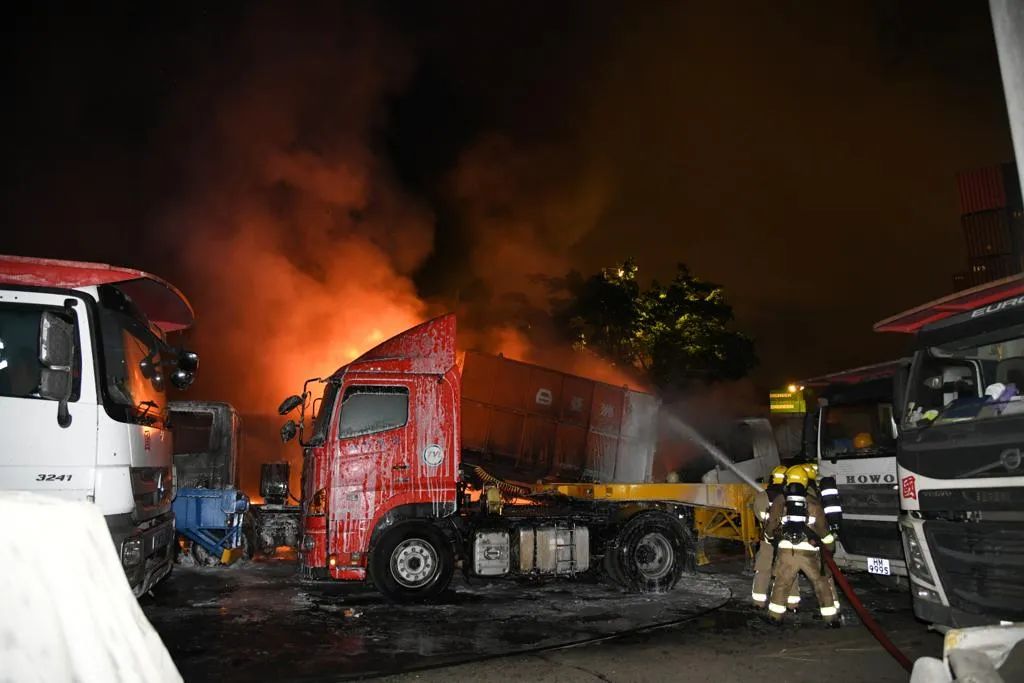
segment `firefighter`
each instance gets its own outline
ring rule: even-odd
[[[778,497],[773,501],[765,528],[765,535],[770,538],[778,536],[773,570],[775,579],[768,607],[770,619],[779,622],[785,613],[789,594],[800,573],[804,574],[812,584],[823,620],[831,626],[839,626],[838,601],[820,555],[819,543],[829,548],[834,540],[828,530],[821,505],[816,495],[807,496],[809,480],[806,468],[797,464],[787,470],[785,497]]]
[[[755,559],[754,567],[755,573],[752,588],[752,601],[755,606],[762,608],[767,605],[768,593],[772,579],[772,570],[775,554],[774,541],[763,534]],[[784,496],[785,479],[787,468],[780,464],[772,470],[769,484],[766,488],[766,497],[759,496],[757,500],[758,508],[756,512],[763,529],[767,521],[769,509],[776,498]],[[795,606],[799,601],[799,585],[794,585],[795,600],[790,603]]]
[[[835,478],[831,476],[820,477],[817,488],[829,532],[833,537],[838,538],[841,528],[843,512],[839,492]]]
[[[828,532],[822,540],[831,549],[837,538],[838,521],[834,527],[829,515],[841,517],[841,507],[838,503],[838,491],[833,477],[819,477],[819,463],[809,462],[801,464],[808,476],[807,495],[808,501],[816,500],[824,510],[824,514],[828,527]],[[830,573],[826,572],[832,593],[836,596],[835,605],[838,611],[840,607],[834,581]],[[794,608],[793,596],[789,595],[788,607]],[[800,595],[797,591],[797,603]]]

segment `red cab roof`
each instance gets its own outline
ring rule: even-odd
[[[391,371],[430,374],[444,374],[455,364],[456,319],[454,314],[445,314],[415,326],[383,342],[336,371],[333,376],[337,377],[348,371],[372,371],[386,366]]]
[[[806,386],[815,387],[827,386],[833,384],[853,384],[878,379],[882,379],[893,376],[902,365],[908,362],[906,358],[883,363],[859,367],[804,380],[800,383]]]
[[[126,294],[151,321],[167,333],[189,328],[194,320],[194,313],[191,305],[183,294],[171,284],[156,276],[137,270],[96,263],[4,255],[0,255],[0,285],[15,285],[71,289],[106,284],[113,284]]]
[[[957,314],[969,311],[1006,299],[1024,294],[1024,274],[1018,274],[946,296],[883,320],[874,325],[875,332],[892,332],[915,333],[925,326]]]

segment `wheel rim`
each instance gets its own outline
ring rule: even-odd
[[[674,551],[668,539],[662,533],[652,532],[641,537],[634,551],[634,562],[640,574],[648,580],[659,580],[671,572],[674,562]]]
[[[391,557],[390,566],[392,576],[401,585],[408,588],[418,588],[428,583],[435,575],[439,565],[437,552],[431,543],[423,539],[417,538],[411,538],[403,541],[395,547]]]

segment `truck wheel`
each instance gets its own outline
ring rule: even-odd
[[[692,546],[688,532],[674,516],[659,512],[649,512],[636,516],[626,524],[620,535],[617,558],[623,570],[624,584],[632,592],[666,592],[674,587],[684,570],[693,565]]]
[[[420,602],[434,599],[447,588],[452,577],[454,566],[454,558],[451,544],[439,530],[428,522],[412,521],[399,524],[384,533],[370,553],[370,577],[377,589],[389,600],[396,602]]]

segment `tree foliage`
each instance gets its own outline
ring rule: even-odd
[[[589,349],[619,366],[630,367],[641,373],[654,385],[663,390],[682,390],[695,383],[743,378],[757,363],[751,338],[729,328],[734,316],[721,287],[694,277],[685,265],[679,264],[674,278],[664,286],[655,280],[646,290],[639,285],[637,266],[630,260],[587,277],[572,271],[563,282],[564,296],[553,301],[557,326],[571,338],[576,349]]]

